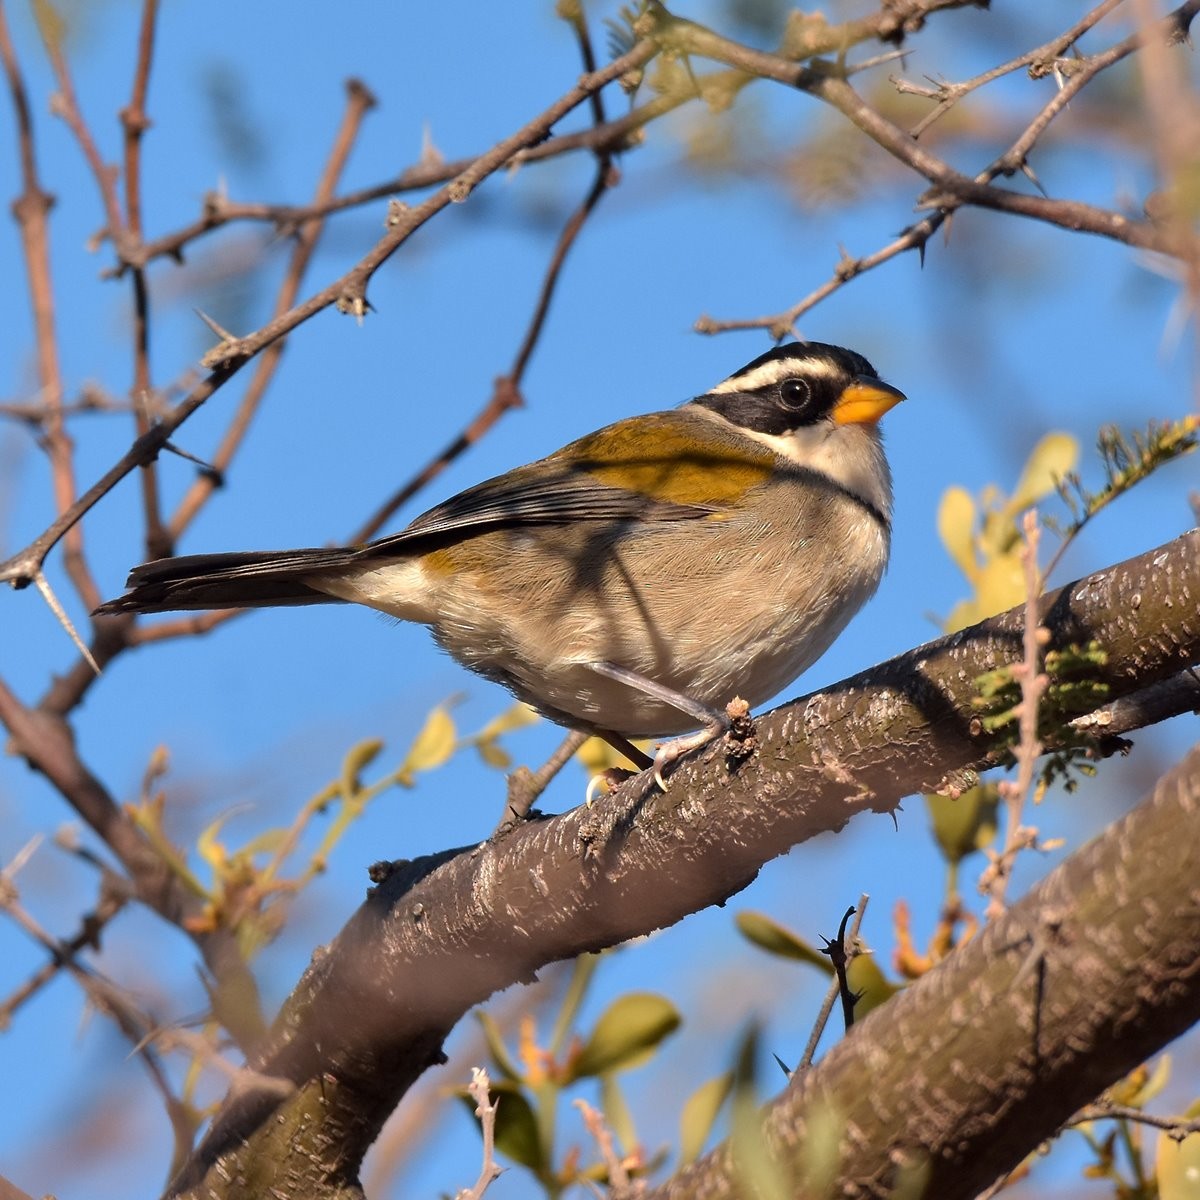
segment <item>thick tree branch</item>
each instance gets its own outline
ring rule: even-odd
[[[1003,917],[989,925],[925,977],[869,1016],[810,1073],[799,1076],[769,1111],[769,1138],[781,1161],[801,1178],[810,1119],[837,1130],[838,1155],[832,1168],[841,1197],[892,1196],[904,1175],[922,1181],[918,1194],[946,1200],[969,1200],[1053,1135],[1077,1110],[1200,1019],[1200,890],[1193,852],[1200,839],[1200,745],[1159,782],[1138,808],[1073,855]],[[655,1200],[707,1200],[742,1195],[729,1148],[724,1147],[649,1195]]]
[[[250,1092],[231,1097],[179,1184],[185,1189],[240,1175],[250,1163],[271,1162],[315,1196],[346,1184],[387,1115],[414,1080],[440,1057],[442,1040],[465,1011],[502,987],[529,978],[545,963],[614,944],[675,922],[695,910],[724,900],[747,885],[765,862],[817,833],[836,830],[862,810],[891,811],[912,792],[962,786],[1004,752],[975,718],[976,679],[986,671],[1021,658],[1023,606],[776,710],[757,721],[757,751],[749,760],[728,764],[720,754],[693,756],[673,775],[671,791],[631,805],[627,794],[523,827],[497,842],[397,866],[298,985],[267,1042],[250,1062],[254,1070],[292,1080],[299,1090],[265,1126],[278,1097]],[[1109,656],[1099,675],[1114,701],[1200,661],[1200,531],[1194,530],[1166,546],[1078,581],[1043,599],[1040,617],[1052,636],[1048,649],[1098,640]]]

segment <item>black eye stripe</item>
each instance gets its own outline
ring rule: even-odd
[[[695,398],[691,403],[699,405],[717,413],[735,426],[751,431],[774,436],[780,436],[793,430],[801,423],[806,423],[811,419],[780,403],[776,389],[772,388],[766,393],[744,393],[708,394]]]
[[[842,383],[826,377],[814,379],[798,374],[750,390],[708,393],[690,401],[714,411],[736,426],[755,432],[776,436],[791,432],[802,426],[812,425],[830,413],[842,389]]]

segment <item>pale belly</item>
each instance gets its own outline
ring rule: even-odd
[[[705,706],[721,710],[736,696],[757,707],[788,685],[821,656],[878,585],[886,563],[887,539],[875,520],[856,514],[825,545],[832,548],[821,571],[805,569],[803,560],[778,563],[760,547],[741,546],[688,572],[671,563],[618,562],[600,586],[585,586],[552,574],[530,595],[510,595],[498,606],[459,578],[431,626],[439,643],[462,664],[500,683],[551,719],[572,727],[609,730],[630,737],[670,736],[697,728],[697,719],[667,702],[595,672],[588,664],[606,661],[646,677]]]

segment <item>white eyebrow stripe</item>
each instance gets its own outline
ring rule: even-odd
[[[750,370],[734,375],[710,389],[708,394],[723,394],[752,391],[778,384],[784,379],[802,375],[809,378],[834,378],[841,374],[840,368],[835,364],[824,359],[815,357],[804,359],[784,358],[768,361]]]

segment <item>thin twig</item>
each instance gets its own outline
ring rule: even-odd
[[[626,1161],[617,1151],[612,1131],[605,1120],[603,1114],[580,1097],[572,1102],[580,1113],[586,1128],[596,1143],[601,1159],[607,1171],[609,1190],[606,1194],[618,1199],[629,1196],[632,1180]]]
[[[246,435],[281,359],[287,340],[280,338],[265,347],[259,357],[251,380],[212,460],[213,472],[200,473],[181,501],[168,525],[170,544],[174,543],[187,528],[217,487],[215,480],[227,472]],[[346,109],[316,189],[315,200],[319,205],[334,194],[366,114],[376,105],[375,97],[361,81],[353,78],[346,83],[347,99]],[[297,227],[295,245],[274,305],[275,318],[283,316],[294,306],[305,274],[325,225],[324,219],[314,218]]]
[[[1116,212],[1074,200],[1057,200],[994,186],[994,179],[1027,170],[1028,154],[1057,115],[1094,77],[1157,38],[1168,40],[1184,34],[1200,7],[1200,0],[1189,0],[1149,29],[1139,31],[1102,53],[1078,61],[1063,84],[1004,153],[972,179],[955,170],[868,104],[836,70],[798,65],[786,59],[740,45],[706,30],[681,38],[689,51],[703,54],[741,70],[808,92],[833,106],[875,142],[934,186],[920,198],[918,206],[935,210],[876,253],[856,260],[845,255],[829,281],[783,312],[757,318],[720,321],[703,315],[695,326],[700,332],[713,333],[736,329],[765,328],[777,339],[792,331],[800,315],[857,276],[911,249],[923,253],[927,242],[957,207],[973,205],[1033,218],[1074,231],[1083,231],[1190,261],[1196,252],[1194,240],[1148,220],[1134,220]]]
[[[62,944],[72,953],[77,953],[86,948],[99,949],[100,936],[106,926],[120,913],[130,898],[129,890],[124,880],[106,868],[102,876],[100,894],[95,907],[82,917],[78,931]],[[16,1012],[43,987],[57,976],[62,966],[57,955],[51,955],[50,960],[33,974],[0,1003],[0,1030],[8,1029]]]
[[[1021,699],[1016,707],[1018,718],[1018,742],[1014,750],[1017,767],[1016,778],[1003,780],[997,785],[1006,807],[1005,845],[1000,853],[991,852],[989,864],[981,876],[979,889],[990,898],[985,915],[990,920],[1003,914],[1005,897],[1015,861],[1020,852],[1037,845],[1037,831],[1021,823],[1022,810],[1033,783],[1043,746],[1038,736],[1038,718],[1040,701],[1049,683],[1048,677],[1042,670],[1042,655],[1050,634],[1040,623],[1038,607],[1044,581],[1038,567],[1038,546],[1041,533],[1036,509],[1030,509],[1023,518],[1024,543],[1021,554],[1026,590],[1022,661],[1011,668],[1020,686]]]
[[[1068,1123],[1068,1127],[1103,1120],[1121,1120],[1130,1121],[1165,1131],[1174,1141],[1181,1141],[1186,1137],[1200,1132],[1200,1118],[1190,1118],[1179,1116],[1158,1116],[1130,1106],[1111,1103],[1102,1100],[1084,1108],[1074,1115]]]
[[[533,773],[526,768],[518,768],[509,775],[504,815],[493,835],[500,834],[525,818],[534,804],[549,784],[588,739],[589,733],[571,730],[550,757]]]
[[[801,1072],[809,1068],[813,1061],[818,1044],[834,1007],[842,993],[842,985],[836,973],[820,1009],[801,1059],[795,1070]],[[850,949],[847,954],[847,965],[859,952],[857,948],[859,933],[869,899],[868,894],[863,893],[860,898],[850,931]]]
[[[143,135],[150,125],[146,105],[158,10],[158,0],[144,0],[138,43],[138,54],[129,102],[120,114],[124,135],[125,245],[140,244],[143,232],[141,186],[141,150]],[[141,437],[149,431],[150,423],[147,401],[152,391],[150,368],[150,310],[148,286],[144,267],[135,267],[131,273],[133,297],[133,387],[135,435]],[[170,553],[169,539],[162,522],[156,463],[150,463],[139,472],[143,498],[146,557],[152,559]]]
[[[147,1030],[153,1027],[153,1022],[137,1008],[130,995],[110,980],[78,960],[75,948],[48,933],[21,904],[14,881],[15,873],[14,864],[10,864],[0,875],[0,908],[32,939],[49,953],[57,967],[64,970],[78,982],[94,1007],[110,1017],[128,1039],[143,1062],[171,1120],[176,1138],[175,1154],[178,1158],[190,1150],[195,1129],[195,1121],[188,1109],[175,1095],[157,1054],[144,1041]]]
[[[478,442],[507,412],[524,404],[519,386],[543,328],[555,289],[568,254],[600,199],[617,180],[609,150],[597,148],[597,173],[583,201],[567,221],[558,239],[546,270],[531,319],[509,372],[496,380],[491,396],[469,424],[445,447],[390,496],[350,538],[351,544],[368,541],[380,531],[393,514],[430,483],[463,453]],[[594,57],[585,30],[581,37],[581,51],[589,71],[594,70]]]
[[[1066,31],[1042,45],[1028,51],[1005,63],[963,82],[953,83],[940,82],[932,89],[926,89],[893,77],[893,81],[899,93],[923,96],[938,100],[937,106],[914,126],[910,132],[913,138],[917,138],[968,94],[1022,68],[1029,68],[1031,76],[1037,78],[1056,69],[1052,64],[1064,54],[1087,32],[1126,0],[1104,0]]]
[[[455,1200],[480,1200],[492,1182],[502,1173],[503,1169],[495,1160],[495,1129],[497,1109],[502,1098],[498,1097],[496,1102],[492,1102],[490,1096],[490,1080],[484,1068],[472,1068],[472,1081],[467,1088],[469,1094],[476,1103],[475,1114],[480,1120],[483,1159],[479,1175],[473,1187],[458,1190]]]
[[[63,387],[55,323],[55,306],[49,254],[49,212],[55,199],[40,185],[33,126],[26,88],[14,50],[3,10],[0,6],[0,55],[11,93],[17,121],[22,190],[12,209],[20,229],[34,324],[40,394],[48,410],[44,442],[50,460],[55,507],[61,522],[72,508],[75,492],[73,444],[62,417]],[[85,561],[82,533],[73,519],[62,528],[68,535],[64,549],[64,564],[76,590],[89,609],[99,602],[99,593]],[[41,566],[40,560],[25,578],[25,583],[32,582]]]
[[[441,162],[420,162],[386,181],[310,206],[229,201],[223,194],[214,192],[205,197],[201,217],[183,228],[142,245],[131,260],[105,272],[109,276],[121,274],[132,265],[144,265],[161,256],[181,259],[183,250],[197,239],[234,222],[259,222],[271,224],[285,232],[308,220],[340,213],[413,191],[421,191],[453,180],[477,160],[477,156]],[[580,151],[619,153],[634,145],[644,127],[696,97],[691,91],[657,96],[623,116],[598,127],[553,137],[515,153],[509,163],[513,167],[542,162]],[[706,77],[705,82],[717,87],[735,73],[723,70]]]

